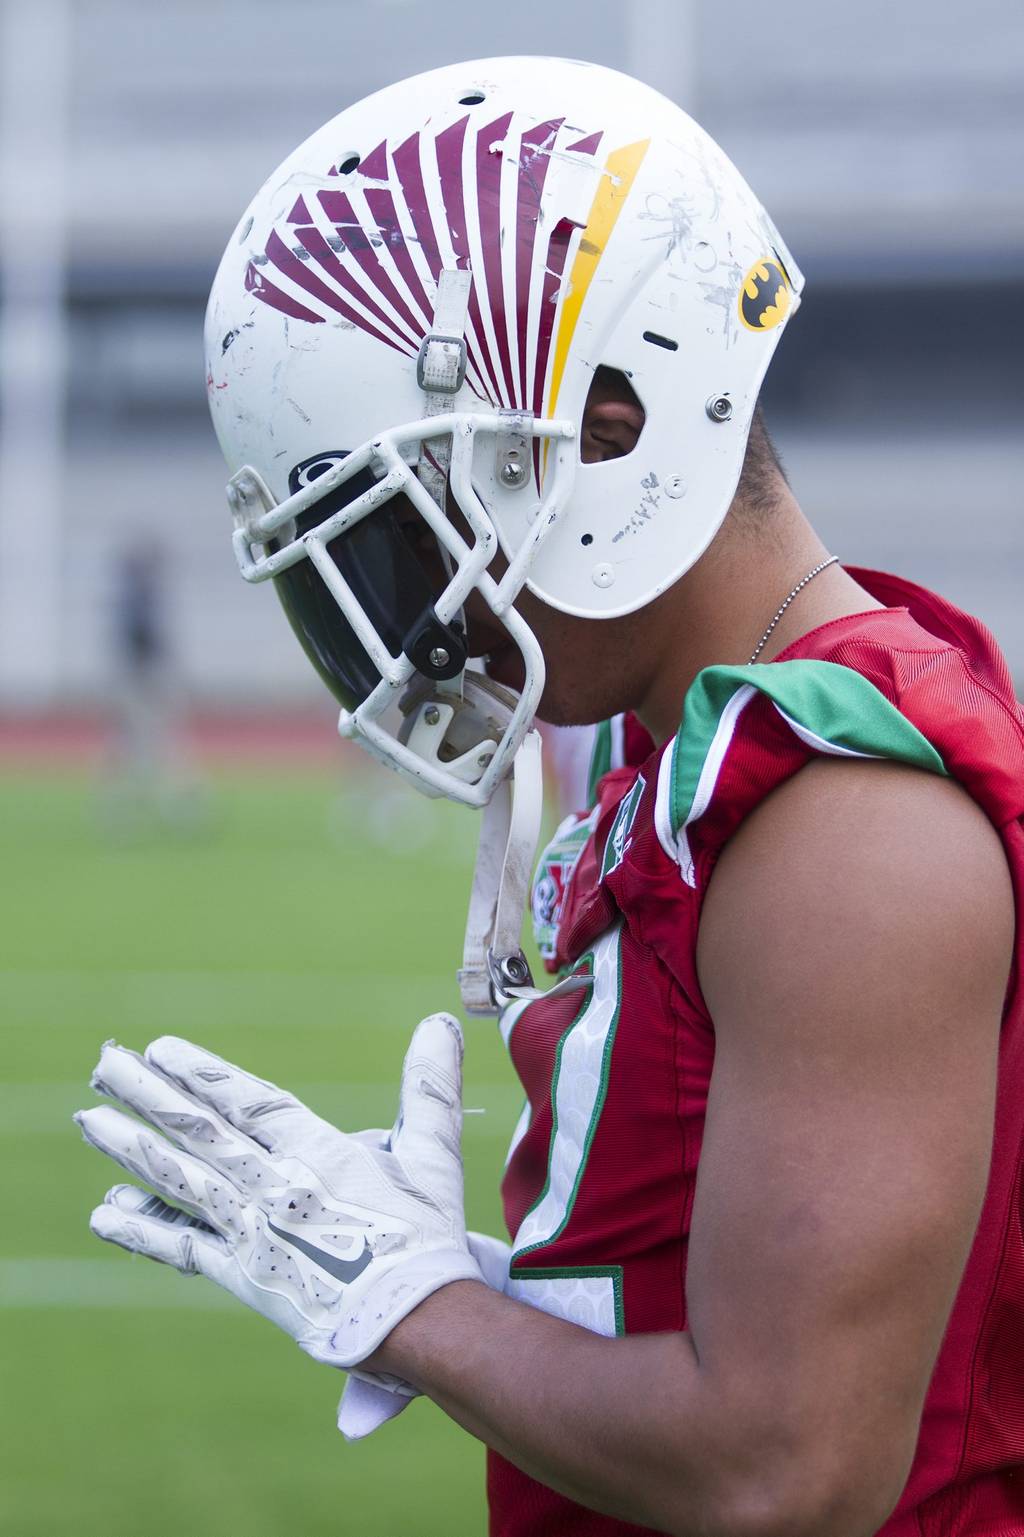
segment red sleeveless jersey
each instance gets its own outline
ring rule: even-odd
[[[818,755],[895,760],[958,779],[986,812],[1003,839],[1018,905],[1024,900],[1024,719],[1003,658],[985,627],[932,594],[892,577],[854,570],[854,577],[888,607],[834,621],[803,637],[768,665],[706,668],[688,691],[678,736],[655,752],[634,723],[624,733],[627,762],[599,780],[593,810],[563,823],[541,860],[532,901],[538,941],[550,969],[585,971],[587,988],[507,1009],[499,1024],[528,1101],[513,1140],[502,1192],[513,1245],[510,1288],[514,1297],[607,1335],[684,1330],[687,1244],[716,1036],[697,981],[695,954],[701,903],[720,850],[746,815],[777,786]],[[987,1198],[929,1390],[910,1479],[883,1537],[1008,1537],[1024,1530],[1024,1006],[1019,950],[1012,971],[1002,1032],[993,1154]],[[492,1452],[488,1477],[492,1537],[622,1537],[642,1529],[586,1510],[538,1483]]]

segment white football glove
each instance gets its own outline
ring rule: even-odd
[[[347,1369],[367,1358],[408,1313],[437,1289],[459,1279],[484,1280],[466,1241],[460,1147],[462,1035],[452,1016],[435,1013],[417,1027],[404,1061],[398,1119],[392,1132],[343,1133],[315,1115],[294,1097],[182,1039],[163,1036],[148,1047],[144,1057],[110,1043],[104,1047],[92,1086],[142,1116],[143,1124],[106,1105],[80,1112],[75,1117],[86,1139],[158,1192],[158,1198],[124,1184],[113,1188],[90,1220],[97,1236],[190,1273],[204,1274],[288,1332],[311,1357]]]
[[[348,1441],[361,1440],[401,1413],[420,1392],[402,1379],[354,1369],[349,1375],[339,1404],[338,1427]],[[512,1250],[509,1244],[492,1236],[470,1231],[467,1236],[469,1249],[479,1265],[485,1283],[494,1290],[504,1294],[508,1282]]]

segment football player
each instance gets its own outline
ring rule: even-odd
[[[1024,1011],[1014,948],[1015,888],[1024,875],[1022,721],[1004,661],[984,626],[908,580],[845,567],[821,543],[789,490],[756,407],[762,378],[804,284],[776,227],[721,150],[675,105],[626,77],[582,63],[530,57],[461,64],[394,85],[349,108],[295,151],[259,192],[231,237],[209,302],[207,374],[214,421],[230,466],[235,555],[248,581],[271,580],[311,661],[342,703],[341,730],[410,780],[483,810],[461,985],[469,1012],[494,1012],[527,1098],[503,1184],[509,1246],[465,1234],[459,1148],[461,1031],[450,1014],[430,1015],[412,1037],[393,1130],[346,1134],[318,1120],[291,1096],[178,1038],[103,1053],[95,1085],[143,1118],[106,1106],[80,1114],[84,1134],[156,1192],[119,1184],[92,1218],[98,1236],[217,1281],[288,1330],[320,1361],[352,1369],[341,1424],[357,1436],[423,1392],[488,1446],[491,1530],[500,1537],[603,1537],[641,1530],[723,1537],[994,1537],[1024,1530]],[[563,823],[537,870],[533,908],[551,987],[538,988],[517,945],[539,801],[535,717],[561,724],[611,720],[591,804]]]

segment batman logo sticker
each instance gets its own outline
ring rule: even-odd
[[[785,320],[792,306],[793,294],[791,282],[780,260],[775,256],[762,258],[752,266],[746,275],[740,288],[739,301],[740,316],[745,327],[754,331],[765,331],[775,328]]]

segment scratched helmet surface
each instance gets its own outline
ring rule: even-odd
[[[500,58],[449,66],[397,83],[347,108],[291,154],[256,195],[230,239],[211,293],[206,329],[207,383],[215,427],[231,471],[254,470],[262,507],[283,503],[342,456],[430,413],[424,343],[445,333],[439,287],[446,271],[466,274],[455,344],[465,342],[456,389],[450,379],[443,406],[473,421],[500,416],[504,423],[473,438],[471,477],[451,475],[447,507],[475,496],[509,562],[520,555],[518,580],[548,604],[575,615],[597,618],[626,614],[651,601],[694,563],[712,540],[733,497],[761,380],[802,288],[802,277],[772,221],[721,149],[678,106],[636,80],[597,65],[547,58]],[[579,462],[578,433],[593,374],[601,366],[625,373],[646,412],[643,430],[632,453],[597,465]],[[398,449],[425,484],[422,424]],[[563,439],[544,434],[543,423],[560,423],[577,434],[568,454]],[[317,503],[305,500],[298,532],[310,529]],[[409,630],[403,618],[386,649],[392,657]],[[508,456],[517,431],[521,454],[512,476]],[[363,468],[372,477],[386,472],[370,453]],[[371,665],[356,698],[381,672]]]

